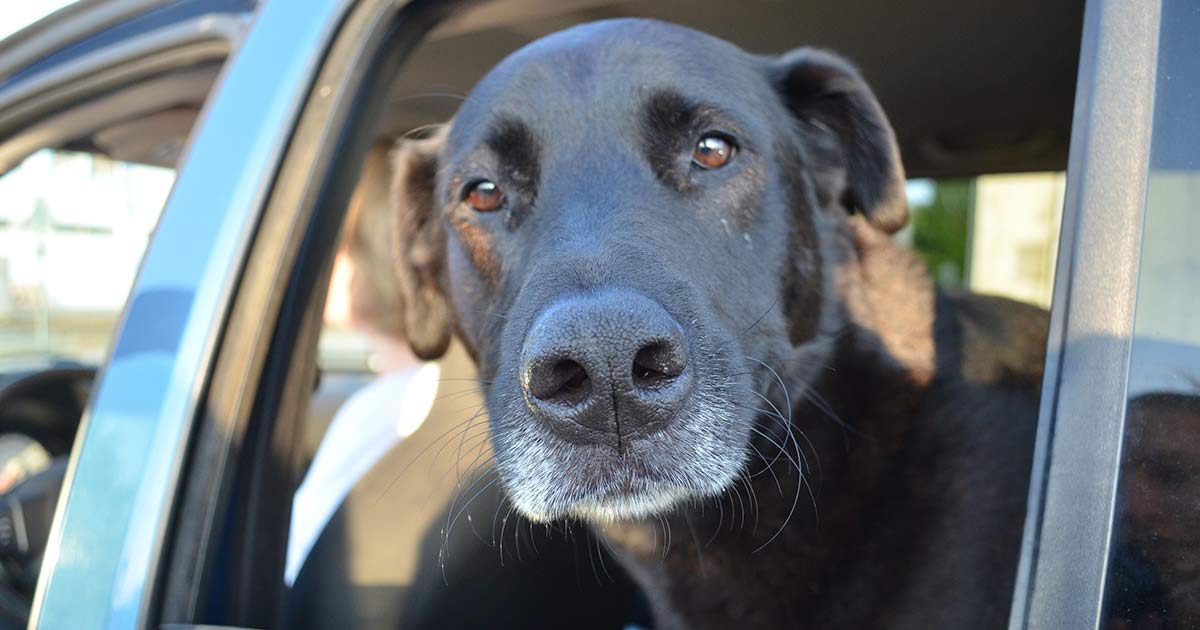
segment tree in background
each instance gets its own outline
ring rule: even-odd
[[[967,281],[970,231],[971,207],[974,195],[972,179],[948,179],[933,181],[933,194],[928,203],[912,205],[912,246],[923,258],[931,274],[940,286],[960,288],[964,287]]]

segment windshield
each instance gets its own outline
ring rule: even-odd
[[[67,362],[98,364],[103,358],[151,234],[175,177],[172,169],[117,161],[90,153],[60,150],[41,150],[0,178],[0,370]]]

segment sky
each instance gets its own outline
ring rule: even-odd
[[[76,0],[0,0],[0,40],[44,16]]]

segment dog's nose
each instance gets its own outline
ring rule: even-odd
[[[544,311],[531,328],[522,351],[522,381],[526,403],[534,414],[548,422],[558,434],[572,441],[618,445],[627,438],[654,432],[669,424],[691,391],[692,371],[689,367],[687,346],[682,328],[660,304],[642,295],[628,292],[612,292],[562,300]]]

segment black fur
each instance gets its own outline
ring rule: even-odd
[[[514,189],[510,193],[519,193],[524,202],[522,207],[529,207],[536,203],[540,173],[540,146],[529,127],[516,118],[503,118],[496,122],[491,133],[486,140],[486,144],[503,162],[504,179],[512,183]],[[517,221],[510,220],[509,227],[517,226]],[[512,219],[518,218],[513,214]]]
[[[397,212],[402,226],[443,225],[398,240],[400,261],[416,260],[410,244],[445,253],[443,275],[412,268],[408,277],[438,277],[440,292],[408,296],[453,305],[453,326],[470,348],[485,380],[492,442],[506,491],[525,516],[535,519],[588,518],[649,595],[659,628],[996,628],[1005,626],[1022,525],[1046,322],[1042,311],[1002,300],[936,292],[921,264],[886,238],[906,222],[902,167],[890,125],[865,83],[850,64],[829,53],[803,48],[775,59],[755,56],[698,32],[649,20],[618,20],[585,25],[541,40],[507,58],[475,88],[443,141],[437,180],[417,178],[410,162],[397,160]],[[607,318],[624,304],[654,304],[681,328],[691,388],[668,419],[624,440],[566,440],[532,409],[522,353],[540,316],[564,304],[601,304]],[[455,187],[476,178],[494,179],[504,190],[528,191],[509,199],[520,224],[461,205]],[[701,133],[724,133],[739,147],[734,159],[718,170],[695,169],[689,158]],[[615,374],[611,410],[625,394]],[[571,321],[591,326],[586,311]]]

